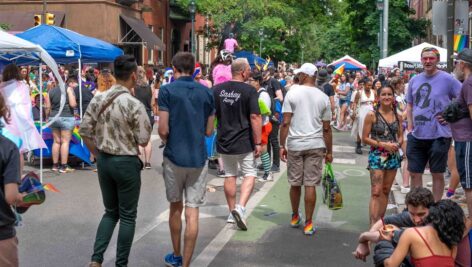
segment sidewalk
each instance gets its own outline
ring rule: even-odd
[[[400,191],[400,187],[393,185],[391,191],[393,195],[394,203],[396,206],[398,214],[406,208],[405,201],[406,194],[402,194]],[[463,198],[464,196],[462,188],[461,188],[460,183],[457,189],[456,188],[456,193],[451,199],[459,204],[463,209],[466,216],[468,215],[468,211],[466,203]],[[425,174],[423,174],[423,186],[424,186],[432,191],[432,187],[427,185],[432,181],[432,176],[429,171],[425,171]],[[399,169],[395,179],[399,186],[402,184],[402,175]],[[449,182],[449,178],[445,176],[445,188],[443,198],[444,199],[446,198],[446,194],[448,187]]]

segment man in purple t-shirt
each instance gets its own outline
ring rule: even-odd
[[[457,101],[464,112],[464,114],[468,112],[469,114],[456,122],[450,124],[451,126],[452,134],[455,141],[455,150],[457,166],[460,176],[460,181],[465,193],[468,209],[470,217],[472,213],[472,152],[471,148],[472,144],[472,68],[472,49],[465,48],[456,57],[456,62],[455,73],[458,79],[463,79],[464,81],[460,94],[457,98]]]
[[[406,99],[407,103],[408,131],[407,149],[408,169],[411,174],[411,187],[422,187],[422,175],[428,161],[433,179],[433,193],[435,201],[439,201],[442,197],[444,189],[444,173],[446,169],[449,146],[450,148],[452,133],[448,125],[442,119],[441,115],[452,99],[459,95],[461,84],[449,74],[436,68],[440,58],[438,50],[434,48],[429,47],[422,49],[421,58],[424,72],[416,76],[410,80]]]
[[[228,52],[234,53],[235,49],[239,47],[238,43],[236,39],[234,39],[234,35],[235,34],[231,33],[229,34],[229,38],[224,41],[224,49],[230,51]]]

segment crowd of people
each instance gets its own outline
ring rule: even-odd
[[[252,68],[245,58],[234,59],[232,54],[238,42],[228,41],[233,51],[221,50],[206,75],[191,53],[177,52],[172,61],[172,68],[157,71],[137,65],[134,57],[127,55],[118,57],[113,64],[113,72],[109,69],[83,68],[80,79],[77,70],[60,68],[66,82],[65,107],[60,111],[61,93],[53,76],[45,72],[42,85],[37,81],[37,69],[10,65],[3,71],[3,82],[13,81],[30,95],[24,105],[36,114],[32,120],[42,117],[44,121],[59,115],[51,126],[54,137],[52,170],[60,172],[72,172],[68,164],[68,147],[72,131],[76,127],[96,162],[105,211],[98,227],[90,267],[101,266],[104,253],[119,221],[116,266],[126,266],[134,235],[141,182],[141,169],[151,169],[151,134],[155,121],[163,149],[163,175],[170,208],[169,223],[173,250],[164,259],[167,266],[190,266],[198,234],[199,208],[205,203],[206,179],[209,168],[217,169],[217,176],[224,177],[224,192],[228,207],[227,222],[244,231],[248,230],[246,207],[257,182],[273,182],[273,174],[280,171],[280,161],[286,162],[292,212],[289,224],[296,229],[302,226],[304,235],[313,235],[317,229],[313,217],[316,204],[316,188],[320,183],[324,164],[333,162],[333,128],[339,131],[351,131],[355,153],[362,154],[362,146],[369,146],[368,165],[371,182],[369,213],[370,231],[361,234],[354,256],[364,261],[370,253],[370,243],[377,243],[373,257],[377,266],[445,266],[470,266],[470,252],[463,245],[472,225],[460,207],[452,200],[459,183],[465,192],[468,214],[472,214],[471,150],[472,134],[472,50],[466,49],[457,55],[454,76],[438,69],[439,53],[435,48],[426,48],[420,53],[424,71],[404,77],[398,69],[376,76],[367,71],[337,74],[332,66],[320,68],[311,63],[273,68],[267,66]],[[22,205],[16,182],[20,179],[20,154],[42,146],[33,144],[23,150],[19,142],[15,146],[1,134],[0,165],[4,199],[0,199],[0,214],[6,226],[0,226],[0,265],[5,262],[17,265],[16,241],[14,230],[15,216],[9,205]],[[401,193],[405,193],[407,210],[397,215],[385,216],[389,195],[399,168],[402,174]],[[18,107],[8,102],[13,98],[0,93],[0,115],[7,126],[22,118],[12,117]],[[422,175],[427,167],[433,176],[432,192],[422,186]],[[447,168],[452,173],[447,192],[443,197]],[[236,182],[241,173],[242,181],[238,198]],[[305,212],[299,210],[303,188]],[[185,230],[182,246],[181,233],[183,228],[182,213],[185,217]],[[39,109],[37,99],[42,97],[43,110]],[[40,85],[46,95],[37,94]],[[259,168],[264,174],[257,180]],[[12,251],[7,258],[2,251]]]

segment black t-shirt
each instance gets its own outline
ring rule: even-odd
[[[59,111],[60,107],[61,93],[59,87],[55,87],[48,92],[49,95],[51,108],[50,117],[54,117]],[[69,102],[69,94],[67,94],[67,88],[66,91],[66,101],[60,117],[73,117],[74,115],[74,110],[70,107]]]
[[[145,108],[149,115],[152,111],[152,90],[150,86],[148,85],[136,85],[134,92],[135,93],[135,97],[142,102],[145,107]]]
[[[332,85],[328,84],[330,83],[326,83],[322,85],[322,88],[321,88],[324,93],[329,97],[333,96],[335,95]]]
[[[265,88],[272,99],[276,98],[276,91],[284,89],[280,83],[277,79],[273,78],[271,78],[268,80],[263,82],[262,86]]]
[[[93,98],[94,96],[90,89],[83,86],[82,89],[82,103],[83,113],[81,114],[84,114],[89,104]],[[79,88],[78,86],[74,88],[74,91],[76,98],[78,105],[77,103],[77,108],[80,115],[80,99]]]
[[[10,206],[5,199],[5,185],[12,183],[19,183],[20,171],[20,160],[19,151],[15,144],[6,138],[0,135],[0,240],[4,240],[12,238],[16,235],[14,224],[15,222],[15,216]]]
[[[243,82],[230,81],[218,85],[213,88],[216,110],[216,115],[218,120],[217,135],[217,152],[224,154],[236,155],[248,153],[254,150],[254,143],[250,118],[250,114],[260,114],[258,102],[258,95],[255,88]]]

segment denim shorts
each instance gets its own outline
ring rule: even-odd
[[[349,106],[349,102],[351,102],[347,99],[339,99],[339,107],[342,107],[345,103],[348,107]]]
[[[54,129],[65,130],[73,130],[75,127],[75,118],[73,117],[58,117],[56,121],[55,121],[51,124],[50,128]]]
[[[451,138],[440,137],[436,139],[426,140],[417,139],[410,133],[407,137],[407,149],[406,153],[408,161],[408,170],[413,173],[423,173],[425,169],[427,163],[429,162],[430,169],[431,173],[444,173],[446,170],[448,156],[448,152],[451,144]]]
[[[472,189],[472,151],[471,149],[472,145],[472,141],[466,142],[461,142],[455,141],[455,152],[457,168],[459,173],[460,179],[461,184],[464,189]]]

